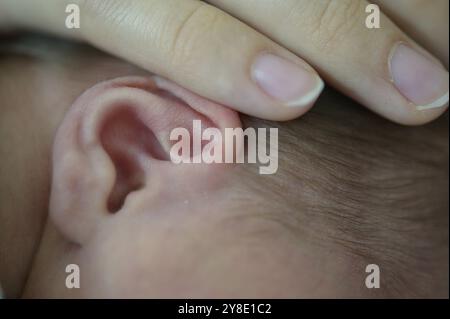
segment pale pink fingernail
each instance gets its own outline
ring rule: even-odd
[[[389,61],[391,76],[394,84],[403,96],[416,105],[419,110],[442,107],[448,104],[449,98],[449,75],[447,70],[439,64],[403,43],[399,43],[394,48]]]
[[[296,107],[308,106],[316,100],[324,88],[324,84],[318,75],[285,59],[269,53],[265,53],[257,57],[252,67],[252,75],[253,79],[263,91],[270,96],[278,100],[287,106]]]

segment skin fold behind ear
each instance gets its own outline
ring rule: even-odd
[[[164,198],[185,192],[190,178],[185,174],[208,174],[204,168],[200,171],[198,166],[182,167],[169,162],[170,143],[169,138],[170,130],[176,127],[191,128],[193,119],[200,119],[205,127],[215,127],[223,131],[226,127],[241,127],[240,121],[236,112],[202,98],[164,79],[155,76],[150,78],[138,77],[120,78],[101,83],[90,89],[77,99],[64,119],[56,134],[53,156],[53,175],[50,206],[50,214],[58,230],[71,241],[80,244],[86,241],[103,222],[119,211],[125,205],[133,205],[133,200],[128,204],[131,193],[146,192],[146,198],[159,198],[168,188],[168,183],[183,175],[183,179],[175,186],[170,186],[170,194],[165,194]]]

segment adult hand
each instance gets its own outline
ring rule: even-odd
[[[88,42],[97,47],[128,60],[150,71],[164,76],[201,95],[250,115],[273,120],[288,120],[301,115],[310,109],[323,87],[322,77],[331,85],[382,116],[402,124],[422,124],[434,119],[444,112],[448,103],[448,72],[433,55],[439,56],[448,65],[448,0],[398,1],[376,0],[402,29],[386,16],[382,15],[380,29],[368,29],[365,23],[367,2],[363,0],[208,0],[210,4],[197,0],[47,0],[40,3],[34,0],[0,0],[0,26],[7,28],[23,28],[43,31]],[[81,13],[81,29],[67,29],[65,7],[72,2],[79,5]]]

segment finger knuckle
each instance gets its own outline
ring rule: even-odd
[[[315,1],[316,9],[316,17],[315,21],[312,25],[311,36],[318,47],[325,52],[333,51],[345,38],[350,36],[364,26],[364,14],[365,10],[363,1],[357,0],[341,0],[337,1],[333,0],[324,0],[322,1]]]
[[[172,63],[176,65],[189,63],[189,61],[196,60],[196,57],[201,56],[202,48],[208,45],[210,48],[215,38],[214,34],[215,34],[221,19],[221,15],[219,11],[204,3],[200,2],[189,11],[187,11],[183,18],[179,20],[175,27],[171,29],[171,35],[164,40],[170,39],[169,49],[171,57]]]

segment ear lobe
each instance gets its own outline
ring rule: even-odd
[[[152,181],[166,182],[167,177],[173,175],[166,170],[172,170],[175,164],[168,163],[171,144],[169,140],[170,130],[176,127],[191,127],[194,119],[199,119],[208,127],[217,127],[222,130],[226,127],[240,127],[239,117],[235,112],[197,96],[171,82],[160,78],[127,77],[100,83],[87,91],[75,101],[57,132],[54,145],[52,187],[50,205],[50,216],[57,227],[70,241],[81,244],[86,242],[103,222],[121,210],[130,194],[145,190],[161,188],[161,185],[153,185]]]

